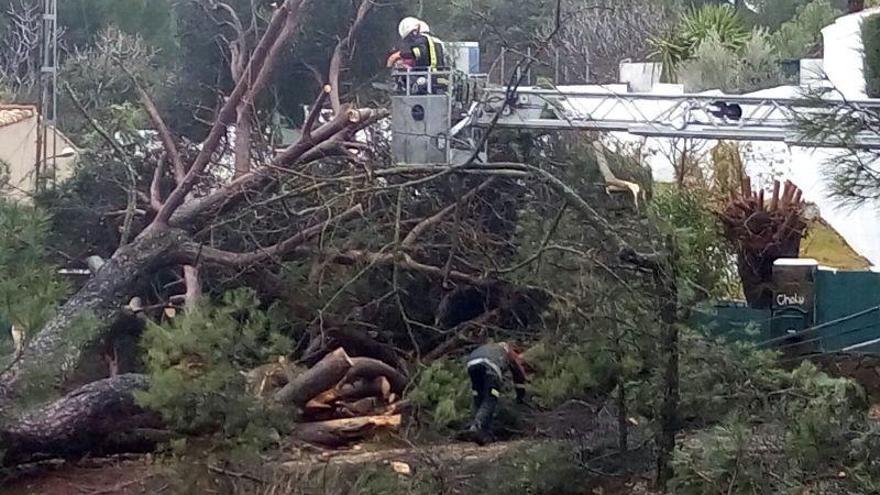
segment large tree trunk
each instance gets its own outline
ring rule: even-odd
[[[33,387],[60,386],[76,370],[84,351],[90,348],[107,335],[113,322],[125,304],[131,297],[139,279],[160,267],[173,262],[173,255],[186,236],[182,231],[170,229],[148,231],[117,251],[114,255],[59,311],[28,344],[17,360],[0,374],[0,414],[7,415],[12,407],[12,400],[26,388],[28,377],[52,377],[52,383],[33,383]]]
[[[350,357],[367,357],[377,359],[392,367],[400,367],[400,360],[392,347],[386,344],[381,343],[369,336],[364,330],[348,327],[344,321],[337,326],[326,328],[323,332],[317,333],[313,338],[301,361],[308,366],[313,366],[334,349],[343,348]]]
[[[328,355],[313,367],[299,376],[276,393],[275,400],[281,403],[291,403],[303,408],[308,402],[322,393],[336,386],[346,375],[353,363],[344,350],[340,348]]]
[[[310,443],[332,448],[344,446],[365,438],[380,429],[393,429],[399,427],[401,423],[401,414],[386,416],[369,416],[310,423],[304,423],[297,426],[293,434],[295,438]]]
[[[353,383],[359,380],[371,380],[376,378],[385,377],[389,382],[391,386],[391,391],[397,394],[402,393],[408,382],[407,377],[396,369],[380,361],[369,358],[360,357],[351,359],[352,366],[347,372],[343,380],[344,383]]]
[[[40,409],[22,416],[8,426],[0,427],[0,443],[4,451],[3,464],[11,465],[46,457],[60,457],[73,458],[89,453],[110,453],[116,451],[127,451],[139,445],[142,450],[155,447],[155,436],[148,434],[160,425],[158,417],[141,409],[134,401],[133,392],[148,388],[148,379],[144,375],[128,374],[91,383]]]

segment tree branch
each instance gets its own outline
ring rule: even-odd
[[[330,96],[331,106],[336,113],[342,108],[340,94],[340,78],[342,67],[343,52],[350,47],[365,19],[374,4],[372,0],[362,0],[357,11],[355,19],[346,36],[337,43],[330,61],[328,80],[332,91]]]
[[[295,235],[277,244],[248,253],[236,253],[199,245],[192,243],[183,246],[183,256],[195,262],[196,258],[209,263],[214,263],[222,265],[242,268],[247,267],[271,258],[285,255],[313,238],[322,232],[332,223],[342,222],[364,214],[363,205],[359,204],[335,216],[330,217],[325,221],[304,229]]]
[[[203,144],[201,150],[183,180],[170,194],[148,229],[155,228],[166,225],[174,213],[183,203],[187,195],[192,191],[225,133],[226,126],[234,119],[239,103],[244,99],[250,101],[266,80],[280,52],[281,47],[292,35],[299,18],[300,9],[308,0],[286,0],[282,6],[277,9],[267,30],[255,49],[245,72],[249,74],[258,73],[257,79],[252,86],[247,78],[240,79],[220,110],[215,122]]]
[[[160,160],[155,168],[151,182],[149,202],[152,209],[157,212],[161,209],[162,205],[161,188],[161,179],[164,174],[165,166],[165,160]]]
[[[434,215],[423,220],[410,230],[401,243],[401,247],[406,248],[411,247],[423,232],[432,226],[440,222],[457,208],[458,202],[448,206]],[[495,181],[495,177],[491,177],[461,197],[461,202],[463,203],[468,201],[479,193],[491,186]]]
[[[175,179],[178,184],[182,183],[186,174],[184,165],[179,150],[169,129],[160,114],[155,104],[150,97],[137,80],[127,69],[124,69],[133,82],[142,104],[149,116],[151,121],[159,134],[161,140],[168,157],[172,164]]]
[[[328,83],[322,86],[322,90],[314,103],[310,112],[303,126],[303,140],[311,140],[311,134],[315,124],[320,116],[321,111],[323,106],[333,89]]]
[[[439,279],[447,278],[459,282],[481,287],[493,286],[498,283],[494,279],[467,274],[456,270],[451,270],[447,273],[443,268],[425,264],[417,261],[407,254],[403,253],[376,253],[358,250],[350,250],[345,252],[329,253],[327,257],[330,262],[346,265],[361,263],[377,265],[395,265],[404,269],[424,273]],[[314,254],[313,252],[306,250],[302,254]]]

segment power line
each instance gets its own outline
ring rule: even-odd
[[[874,306],[858,312],[852,313],[846,316],[820,324],[804,330],[788,335],[773,338],[757,343],[758,346],[770,345],[779,342],[783,342],[795,338],[810,334],[819,330],[869,314],[876,311],[880,311],[880,306]]]

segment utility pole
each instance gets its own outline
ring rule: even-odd
[[[35,168],[35,190],[42,190],[45,184],[44,180],[50,178],[54,181],[56,171],[57,143],[54,132],[57,122],[57,46],[58,40],[57,17],[57,0],[44,0],[42,19],[42,61],[40,77],[40,98],[38,110],[38,118],[39,126],[37,138],[37,148]],[[50,133],[52,134],[51,147],[49,143]]]

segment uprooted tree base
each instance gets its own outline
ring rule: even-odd
[[[738,269],[748,303],[755,308],[768,308],[772,306],[773,291],[771,286],[773,265],[776,260],[782,258],[795,258],[799,256],[801,239],[805,236],[808,224],[805,217],[805,202],[802,197],[803,192],[788,180],[783,186],[775,180],[772,194],[766,202],[764,190],[754,191],[750,180],[747,176],[742,182],[740,195],[732,195],[724,209],[719,215],[727,238],[736,247]]]

